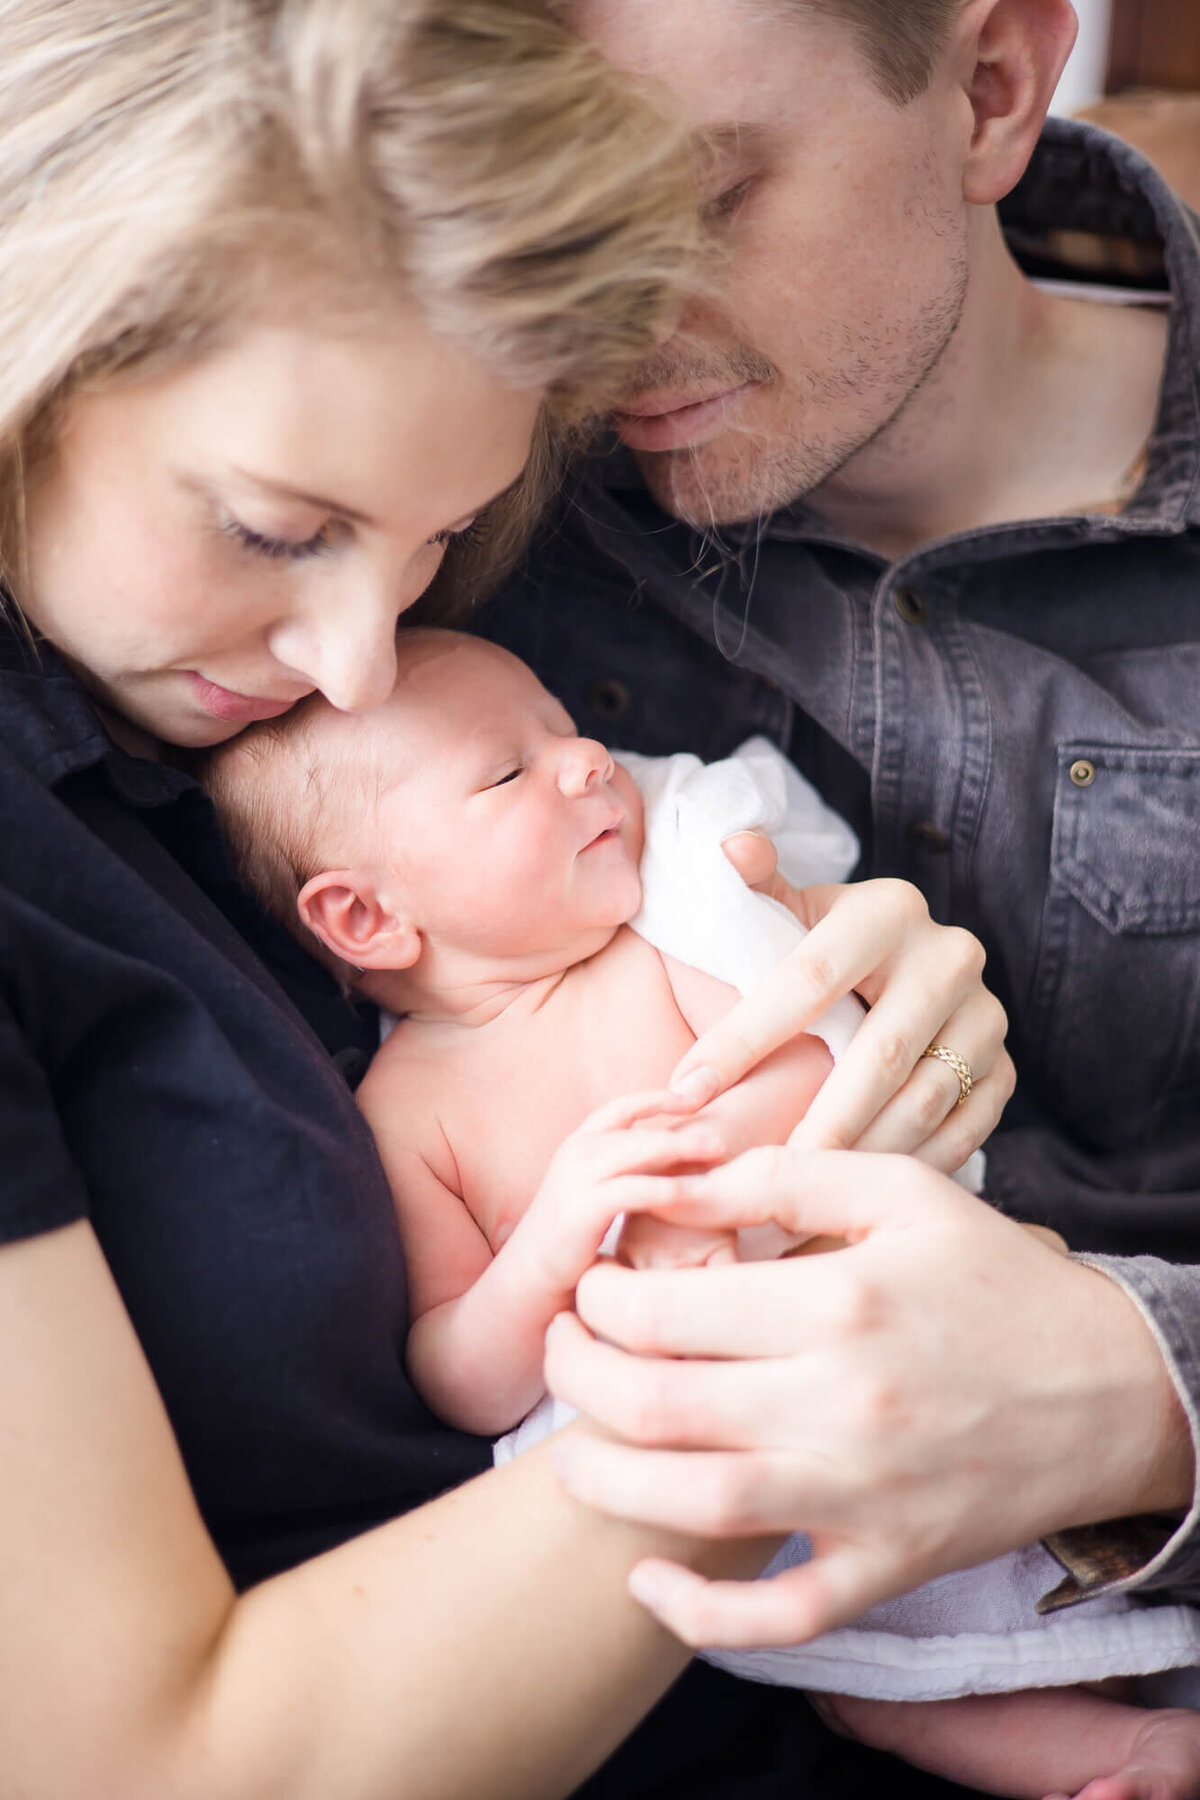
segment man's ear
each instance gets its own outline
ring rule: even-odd
[[[963,174],[963,198],[977,205],[993,205],[1010,191],[1022,175],[1035,146],[1058,80],[1075,40],[1077,20],[1069,0],[969,0],[960,23],[960,75],[971,106],[974,123]]]
[[[421,954],[421,937],[413,921],[399,916],[381,898],[370,879],[354,870],[331,870],[310,878],[298,896],[297,907],[301,922],[336,956],[357,969],[398,970],[412,968]]]

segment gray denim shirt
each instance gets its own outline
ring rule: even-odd
[[[1051,120],[1028,173],[1002,210],[1006,232],[1030,273],[1059,274],[1059,232],[1098,234],[1138,287],[1170,289],[1169,355],[1143,483],[1120,516],[1067,516],[979,529],[927,544],[892,564],[831,532],[801,503],[711,540],[656,509],[626,453],[608,446],[581,470],[561,515],[481,626],[529,659],[587,732],[642,751],[722,755],[755,730],[778,741],[861,833],[863,874],[903,876],[923,889],[935,918],[969,927],[987,946],[989,980],[1008,1009],[1019,1087],[1004,1127],[989,1144],[989,1198],[1017,1217],[1049,1223],[1129,1291],[1157,1336],[1200,1442],[1200,379],[1200,237],[1197,220],[1138,154],[1095,128]],[[1070,1573],[1055,1605],[1116,1584],[1200,1600],[1200,1507],[1188,1515],[1053,1540]]]

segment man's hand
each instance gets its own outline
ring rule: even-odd
[[[815,1560],[764,1584],[710,1584],[670,1563],[641,1564],[634,1591],[669,1627],[693,1646],[797,1642],[849,1621],[875,1602],[1073,1524],[1188,1505],[1192,1478],[1189,1438],[1166,1367],[1142,1314],[1108,1276],[1071,1260],[915,1160],[786,1149],[757,1149],[703,1176],[682,1180],[664,1216],[707,1229],[764,1223],[846,1239],[849,1247],[821,1256],[679,1274],[598,1266],[579,1283],[576,1316],[557,1319],[547,1336],[547,1385],[600,1429],[562,1445],[563,1477],[577,1497],[612,1514],[715,1537],[802,1530],[815,1542]]]
[[[733,1084],[778,1046],[799,1034],[845,993],[858,992],[871,1011],[796,1130],[794,1141],[806,1147],[909,1152],[946,1173],[960,1167],[993,1130],[1016,1082],[1013,1066],[1003,1046],[1007,1023],[1004,1009],[983,984],[984,952],[977,939],[963,929],[935,925],[917,888],[894,879],[794,890],[775,870],[774,849],[758,834],[739,834],[725,849],[746,880],[788,907],[810,935],[713,1028],[703,1034],[674,1071],[671,1084],[702,1102]],[[931,1042],[944,1043],[968,1061],[974,1080],[971,1096],[959,1107],[959,1077],[941,1062],[921,1055]]]

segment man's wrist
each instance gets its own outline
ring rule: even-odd
[[[1150,1317],[1108,1263],[1086,1256],[1072,1259],[1104,1279],[1105,1288],[1096,1290],[1098,1300],[1103,1295],[1103,1348],[1110,1367],[1120,1371],[1110,1404],[1114,1407],[1104,1434],[1112,1448],[1112,1459],[1102,1491],[1095,1496],[1103,1508],[1071,1522],[1078,1525],[1145,1514],[1186,1514],[1192,1505],[1195,1485],[1195,1453],[1189,1420],[1165,1349]]]

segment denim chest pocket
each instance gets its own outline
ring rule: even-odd
[[[1097,1148],[1132,1148],[1188,1099],[1200,1097],[1200,749],[1106,746],[1059,744],[1049,887],[1030,1013],[1031,1041],[1056,1110]]]

